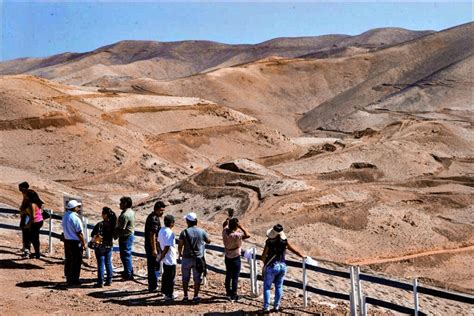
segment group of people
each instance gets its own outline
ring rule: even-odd
[[[192,275],[194,287],[192,301],[196,303],[200,301],[199,293],[206,267],[205,256],[205,245],[211,243],[208,233],[198,226],[197,213],[191,212],[184,217],[187,228],[180,232],[177,246],[174,229],[175,219],[170,213],[164,216],[166,205],[163,201],[157,201],[154,205],[153,211],[148,215],[145,224],[145,247],[147,266],[148,292],[157,292],[158,280],[161,275],[161,291],[166,301],[174,301],[177,297],[174,292],[177,262],[181,258],[181,274],[183,290],[183,301],[189,301],[189,283]],[[119,217],[108,207],[102,208],[102,220],[94,226],[91,235],[91,242],[86,245],[82,221],[78,214],[81,209],[81,203],[73,199],[67,203],[66,210],[62,220],[65,259],[64,272],[68,286],[80,286],[80,275],[83,252],[87,246],[94,249],[99,273],[95,287],[111,286],[113,278],[112,253],[113,239],[118,239],[120,257],[123,267],[122,280],[134,280],[132,253],[135,231],[135,213],[132,208],[133,204],[131,197],[121,197],[119,206],[121,211]],[[270,293],[272,285],[275,284],[274,309],[279,311],[283,288],[283,283],[287,269],[285,258],[288,249],[303,259],[304,255],[289,243],[281,225],[277,224],[266,232],[267,238],[262,255],[264,283],[264,311],[270,311]],[[226,296],[233,301],[238,301],[238,283],[241,267],[242,241],[251,237],[247,230],[240,224],[232,209],[227,209],[228,216],[223,224],[222,237],[225,250],[225,259],[226,273],[225,282]],[[25,253],[29,247],[29,243],[33,244],[35,250],[34,257],[39,258],[39,232],[44,219],[40,216],[43,203],[27,183],[23,182],[19,187],[23,195],[23,201],[20,207],[21,221],[20,225],[23,231],[23,246]],[[160,225],[162,216],[164,226]]]

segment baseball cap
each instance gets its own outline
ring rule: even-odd
[[[82,205],[82,203],[77,202],[79,201],[74,200],[70,200],[67,204],[66,208],[68,209],[72,209],[78,206]]]
[[[185,219],[192,222],[197,221],[197,217],[196,213],[192,212],[188,213],[184,218]]]

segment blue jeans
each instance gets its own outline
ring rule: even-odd
[[[264,304],[263,308],[265,309],[269,308],[270,302],[270,295],[271,289],[273,282],[275,285],[275,289],[274,308],[280,308],[280,304],[283,291],[283,284],[285,275],[287,271],[287,267],[285,263],[278,262],[269,266],[265,269],[264,282]]]
[[[112,260],[112,248],[99,248],[95,249],[95,255],[97,260],[98,272],[98,279],[97,283],[101,285],[104,281],[104,266],[107,273],[107,276],[106,283],[111,283],[112,281],[113,273]]]
[[[225,257],[226,274],[225,281],[226,295],[232,297],[237,296],[238,285],[238,281],[241,269],[241,260],[239,256],[235,258],[229,258]]]
[[[120,237],[119,240],[119,244],[120,256],[123,266],[124,270],[123,274],[123,278],[127,279],[131,279],[133,276],[132,252],[132,248],[134,239],[134,235],[132,233],[132,235],[125,237]]]

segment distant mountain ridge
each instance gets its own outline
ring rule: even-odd
[[[431,33],[433,31],[413,31],[397,28],[384,28],[371,30],[355,36],[337,34],[310,37],[276,38],[257,44],[244,44],[234,45],[208,41],[191,41],[165,42],[126,40],[99,48],[93,51],[84,53],[63,53],[44,58],[23,58],[0,63],[0,75],[23,74],[30,74],[66,83],[79,85],[99,79],[103,75],[115,77],[131,76],[137,78],[143,77],[161,80],[177,79],[207,71],[249,62],[272,56],[291,58],[303,56],[310,58],[319,51],[326,51],[332,48],[340,48],[355,47],[376,49],[381,47],[415,39]]]

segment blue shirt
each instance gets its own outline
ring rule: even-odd
[[[193,226],[182,231],[179,237],[179,240],[184,240],[184,248],[182,254],[183,258],[191,258],[195,257],[202,258],[204,255],[205,249],[205,245],[209,240],[208,234],[200,228],[195,226]],[[184,231],[187,231],[191,245],[189,243],[185,235]]]
[[[77,235],[78,233],[83,231],[83,225],[77,213],[72,211],[67,211],[64,215],[62,221],[62,226],[64,234],[64,238],[67,240],[80,240],[78,236]]]

